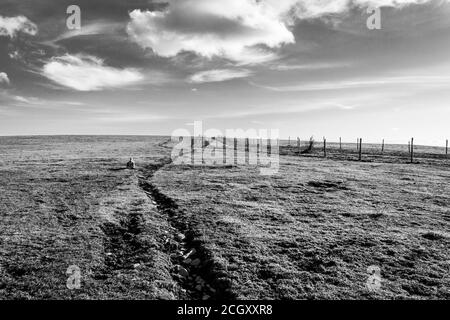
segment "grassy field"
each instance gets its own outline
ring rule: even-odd
[[[99,298],[174,299],[173,290],[174,283],[170,274],[170,258],[163,250],[162,245],[170,227],[166,217],[162,215],[140,187],[136,172],[122,169],[130,156],[135,155],[137,163],[152,163],[164,156],[165,149],[157,145],[163,140],[159,138],[48,137],[30,138],[0,138],[0,152],[2,161],[0,179],[0,297],[4,299],[68,299],[75,298],[88,299]],[[80,290],[70,290],[65,286],[69,276],[65,273],[71,264],[80,267],[82,283]]]
[[[342,153],[332,144],[327,158],[323,158],[319,147],[311,154],[299,156],[295,148],[284,145],[281,149],[279,173],[272,176],[261,176],[257,167],[249,165],[203,166],[174,165],[170,160],[171,146],[164,137],[36,137],[32,138],[0,138],[0,298],[7,299],[96,299],[175,299],[179,298],[198,299],[220,298],[277,299],[450,299],[450,161],[443,157],[441,149],[420,148],[415,163],[410,165],[403,146],[389,146],[382,156],[376,148],[367,148],[362,162],[357,161],[356,151],[349,144]],[[81,272],[81,288],[72,290],[66,287],[67,267],[77,265]],[[373,292],[366,287],[370,266],[380,267],[381,287]],[[135,156],[137,170],[122,170],[129,156]]]

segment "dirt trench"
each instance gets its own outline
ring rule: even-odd
[[[155,164],[150,164],[139,170],[139,186],[156,206],[158,211],[167,217],[169,223],[171,228],[171,234],[167,235],[164,245],[164,249],[170,256],[173,267],[171,272],[173,280],[178,284],[177,298],[182,299],[207,300],[211,299],[216,300],[228,300],[237,299],[231,290],[231,282],[227,277],[223,270],[215,263],[211,253],[206,247],[201,236],[190,223],[186,217],[186,212],[180,208],[174,200],[163,193],[151,182],[154,174],[160,169],[171,163],[170,159],[166,158]]]

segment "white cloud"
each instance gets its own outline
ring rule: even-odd
[[[47,104],[50,102],[36,97],[12,96],[13,100],[14,100],[20,103],[31,105],[43,105],[47,103]]]
[[[21,57],[21,56],[18,50],[15,50],[15,51],[8,53],[8,55],[11,59],[15,60],[19,60]]]
[[[334,103],[336,104],[332,104],[332,106],[343,110],[351,110],[356,108],[356,106],[354,105],[343,104],[339,103]]]
[[[18,32],[22,32],[31,35],[36,35],[38,31],[37,26],[26,17],[24,16],[10,17],[6,17],[0,16],[0,36],[8,36],[11,38],[15,37]]]
[[[7,74],[3,72],[0,72],[0,84],[9,84],[10,82],[10,81]]]
[[[96,91],[104,89],[121,87],[133,84],[143,80],[144,77],[138,70],[130,68],[120,69],[104,65],[104,61],[94,56],[82,55],[71,55],[67,54],[59,57],[54,57],[43,66],[42,74],[51,80],[63,86],[71,88],[80,91]]]
[[[191,51],[203,56],[210,57],[217,55],[243,63],[250,63],[266,61],[274,57],[269,50],[256,46],[261,45],[271,48],[276,48],[285,43],[294,43],[294,36],[269,3],[250,0],[169,0],[169,6],[166,12],[156,12],[136,10],[130,12],[131,20],[127,27],[127,31],[131,38],[144,48],[152,48],[157,55],[168,57],[174,56],[183,51]]]
[[[206,57],[219,56],[227,58],[243,64],[262,63],[273,59],[277,56],[271,51],[283,45],[295,42],[294,36],[289,26],[297,19],[309,19],[344,14],[354,7],[387,6],[398,8],[411,4],[423,4],[433,0],[278,0],[168,0],[168,7],[166,11],[149,11],[135,10],[130,13],[130,21],[127,27],[128,34],[134,41],[144,48],[151,48],[156,54],[166,57],[172,57],[183,51],[190,51]]]
[[[199,72],[191,76],[189,80],[193,83],[217,82],[225,81],[237,78],[242,78],[247,77],[251,75],[250,71],[246,69],[240,69],[236,70],[230,69],[214,69],[216,70],[211,70]]]
[[[30,103],[30,100],[29,99],[22,96],[16,96],[12,97],[15,98],[13,99],[19,102],[26,103]]]

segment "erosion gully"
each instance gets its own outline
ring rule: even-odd
[[[179,289],[177,293],[177,299],[228,300],[237,299],[231,290],[231,282],[224,273],[213,260],[211,252],[206,247],[203,238],[187,218],[186,211],[180,208],[174,200],[163,193],[152,183],[152,179],[155,173],[162,168],[172,163],[171,158],[163,158],[156,163],[146,165],[138,171],[139,186],[156,206],[158,211],[167,217],[172,234],[168,235],[164,245],[166,253],[170,255],[171,261],[173,266],[171,274],[173,279],[177,284]]]

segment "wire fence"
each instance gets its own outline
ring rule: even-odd
[[[437,146],[417,145],[414,138],[403,144],[387,144],[384,138],[379,144],[369,143],[364,143],[362,138],[357,138],[354,143],[343,142],[341,138],[336,142],[328,142],[325,136],[322,141],[302,140],[298,137],[295,141],[290,139],[281,141],[280,146],[280,155],[316,156],[320,156],[326,158],[333,158],[363,161],[371,161],[377,159],[389,159],[394,162],[394,158],[406,160],[411,163],[415,163],[421,159],[427,159],[444,160],[448,159],[448,138],[441,147]]]

